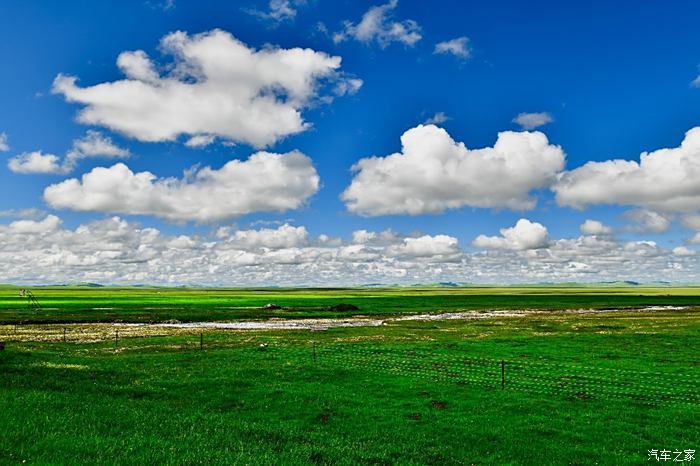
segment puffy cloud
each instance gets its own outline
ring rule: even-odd
[[[32,220],[18,220],[9,224],[8,229],[10,233],[27,234],[40,234],[55,231],[58,229],[62,222],[57,216],[49,215],[40,221]]]
[[[554,121],[553,117],[547,112],[543,112],[529,113],[524,112],[517,115],[512,121],[513,122],[519,125],[526,130],[531,130],[539,127],[545,125]]]
[[[589,162],[578,168],[562,173],[557,183],[553,186],[558,204],[581,209],[589,205],[606,204],[631,205],[662,212],[688,212],[696,210],[700,204],[700,185],[697,181],[700,176],[700,126],[688,131],[679,147],[661,149],[651,152],[641,153],[640,162],[619,159],[600,162]]]
[[[352,243],[357,244],[365,244],[379,246],[383,246],[397,244],[402,241],[401,237],[393,231],[389,229],[379,232],[369,231],[362,229],[364,230],[357,230],[352,233]]]
[[[448,116],[443,112],[438,112],[433,115],[433,116],[429,118],[422,124],[427,125],[433,124],[434,125],[439,125],[451,119],[449,116]]]
[[[67,101],[86,105],[77,116],[81,123],[106,127],[142,141],[153,142],[174,140],[180,136],[217,136],[229,141],[247,143],[257,147],[267,146],[286,136],[306,130],[310,126],[302,119],[301,110],[319,96],[323,82],[338,82],[347,79],[338,72],[342,58],[311,50],[298,48],[288,49],[269,47],[259,50],[252,49],[225,31],[214,30],[192,36],[180,31],[166,35],[161,41],[160,49],[174,57],[174,64],[162,65],[155,63],[143,51],[123,52],[116,61],[126,79],[84,87],[78,86],[76,77],[60,75],[54,81],[53,92],[63,95]]]
[[[285,225],[272,229],[229,231],[224,236],[171,235],[114,217],[81,225],[74,229],[62,228],[58,219],[51,216],[40,221],[0,225],[0,282],[12,282],[20,284],[95,281],[109,284],[216,285],[354,285],[368,283],[404,284],[443,281],[483,283],[507,283],[567,281],[653,280],[696,281],[700,279],[700,262],[697,254],[689,254],[685,249],[665,250],[652,242],[642,241],[620,243],[607,236],[588,236],[550,241],[547,248],[518,250],[508,249],[492,249],[472,254],[460,250],[456,239],[446,235],[407,237],[395,234],[383,246],[377,239],[384,233],[364,232],[364,237],[372,238],[370,243],[354,244],[329,239],[310,241],[304,228]]]
[[[40,151],[21,154],[12,158],[8,162],[8,166],[13,172],[27,174],[66,174],[73,170],[80,159],[97,157],[108,158],[125,158],[130,155],[129,151],[118,146],[109,138],[98,131],[88,130],[84,137],[73,141],[73,146],[62,161],[55,154],[45,154]]]
[[[471,57],[471,51],[468,37],[461,37],[450,40],[436,43],[433,54],[450,54],[462,59],[467,59]]]
[[[2,132],[0,132],[0,152],[3,152],[11,150],[10,149],[8,141],[8,137],[6,133]]]
[[[288,224],[284,224],[275,229],[267,228],[256,230],[238,230],[234,231],[219,229],[217,236],[221,239],[225,239],[226,244],[239,247],[246,250],[260,248],[277,249],[301,247],[306,246],[309,242],[307,229],[303,226],[295,227]]]
[[[296,151],[285,154],[259,152],[252,155],[246,161],[231,160],[218,170],[207,167],[195,171],[183,179],[158,179],[150,172],[133,173],[126,165],[119,163],[109,168],[96,168],[82,176],[81,180],[73,178],[47,187],[44,192],[44,198],[53,208],[155,216],[171,221],[216,222],[254,212],[279,211],[299,208],[318,190],[319,178],[310,158]]]
[[[583,224],[580,225],[580,230],[583,235],[593,235],[598,236],[609,235],[613,233],[613,229],[599,221],[588,219],[586,219]]]
[[[458,240],[453,237],[445,235],[437,235],[435,236],[425,235],[414,238],[404,238],[401,243],[392,245],[387,248],[387,253],[391,256],[415,258],[433,258],[443,262],[447,260],[461,260],[462,252],[458,245]]]
[[[539,223],[530,221],[526,219],[520,219],[514,227],[500,229],[501,236],[493,236],[479,235],[472,243],[473,247],[488,249],[529,250],[534,249],[545,248],[549,243],[549,237],[547,229]]]
[[[422,38],[420,26],[413,20],[393,21],[393,11],[398,7],[398,0],[391,0],[385,4],[371,7],[363,16],[358,25],[346,20],[344,30],[333,35],[334,42],[338,43],[351,38],[364,43],[370,43],[375,41],[383,48],[394,42],[399,42],[411,47]]]
[[[58,156],[40,151],[22,153],[9,159],[7,165],[10,170],[16,173],[27,174],[60,174],[65,172]]]
[[[103,157],[120,158],[128,157],[130,154],[128,150],[120,147],[115,144],[110,137],[104,136],[101,132],[93,130],[88,130],[86,134],[83,138],[78,139],[73,142],[73,149],[68,153],[67,158]]]
[[[128,150],[120,147],[115,144],[110,137],[103,135],[101,132],[89,129],[84,137],[73,141],[73,147],[67,154],[64,163],[64,170],[68,171],[72,170],[80,159],[96,157],[105,158],[127,158],[131,155]]]
[[[500,132],[494,146],[480,149],[469,149],[462,143],[455,142],[445,130],[432,125],[419,125],[401,135],[402,151],[385,157],[362,158],[353,168],[356,174],[350,185],[341,196],[350,212],[371,216],[394,214],[408,214],[413,215],[442,212],[446,209],[468,206],[489,208],[532,209],[537,201],[530,194],[532,190],[548,186],[563,167],[565,155],[559,146],[551,145],[544,134],[537,132]]]
[[[192,137],[188,139],[185,143],[186,146],[192,148],[198,148],[205,147],[211,144],[215,141],[215,136],[211,135],[200,134]]]
[[[696,254],[696,251],[690,249],[684,246],[678,246],[678,247],[673,248],[672,253],[677,256],[692,256]]]
[[[662,233],[667,231],[670,227],[670,221],[665,217],[656,212],[640,209],[634,209],[623,214],[623,217],[636,223],[636,225],[627,227],[626,230],[641,233]]]
[[[334,94],[339,96],[356,94],[363,85],[363,80],[356,78],[346,78],[348,79],[341,80],[337,82],[334,88]]]

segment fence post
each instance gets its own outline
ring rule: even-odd
[[[503,359],[501,362],[501,381],[502,391],[505,387],[505,362]]]
[[[64,326],[63,331],[63,342],[66,342],[66,329]]]
[[[115,348],[119,347],[118,346],[118,342],[119,336],[118,329],[116,329],[115,332]]]
[[[200,351],[204,350],[203,349],[203,332],[200,332]]]

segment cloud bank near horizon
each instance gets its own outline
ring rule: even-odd
[[[23,284],[94,282],[107,284],[210,285],[358,285],[371,283],[402,284],[441,282],[504,283],[569,281],[591,282],[625,280],[654,281],[661,272],[667,281],[700,281],[699,257],[687,247],[665,249],[650,241],[621,241],[609,235],[583,235],[577,238],[549,239],[545,227],[537,223],[520,221],[511,229],[504,229],[502,241],[477,241],[486,250],[475,252],[460,247],[457,239],[448,235],[401,234],[388,230],[377,232],[357,229],[348,240],[324,235],[312,238],[305,227],[286,224],[273,228],[247,229],[219,228],[206,235],[172,235],[116,217],[88,222],[73,229],[64,228],[60,217],[49,215],[40,220],[21,219],[0,227],[0,261],[6,265],[0,272],[0,282]],[[543,232],[548,239],[546,244],[538,240]]]

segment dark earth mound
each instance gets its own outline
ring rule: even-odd
[[[356,306],[351,304],[344,303],[340,303],[328,307],[327,309],[328,311],[343,312],[357,311],[360,309]]]

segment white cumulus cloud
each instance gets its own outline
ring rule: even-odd
[[[679,147],[661,149],[641,154],[640,161],[615,159],[601,162],[589,162],[578,168],[562,173],[559,180],[553,187],[558,205],[581,209],[589,205],[604,204],[631,205],[662,212],[690,212],[698,209],[700,200],[700,126],[688,131]]]
[[[456,260],[460,260],[462,256],[462,250],[459,248],[457,239],[451,236],[445,235],[424,235],[416,238],[411,237],[405,238],[398,244],[393,244],[387,248],[386,253],[391,256],[410,258],[432,258],[444,262],[451,259]]]
[[[25,152],[9,159],[7,165],[10,170],[16,173],[27,174],[56,174],[65,173],[64,169],[58,156],[50,153],[44,153],[41,151],[36,151],[32,152]]]
[[[672,253],[677,256],[692,256],[696,254],[696,251],[688,248],[684,246],[678,246],[678,247],[673,248]]]
[[[553,117],[549,113],[545,112],[528,113],[524,112],[517,115],[512,121],[517,124],[522,128],[526,130],[531,130],[545,125],[554,121]]]
[[[211,135],[199,134],[201,135],[195,135],[188,139],[185,143],[186,146],[192,148],[198,148],[205,147],[215,142],[215,136]]]
[[[24,153],[9,159],[8,168],[13,172],[25,174],[65,174],[71,172],[81,159],[98,157],[105,158],[126,158],[130,156],[129,151],[116,145],[110,138],[95,130],[88,130],[84,137],[74,140],[72,148],[62,160],[54,154],[47,154],[39,151]]]
[[[580,230],[583,235],[592,235],[596,236],[601,235],[609,235],[613,233],[613,229],[599,221],[596,220],[586,219],[583,224],[580,225]]]
[[[532,222],[525,218],[518,220],[515,226],[508,228],[504,228],[500,230],[501,236],[493,236],[479,235],[472,243],[473,247],[488,249],[527,250],[544,248],[548,246],[550,240],[547,229],[541,224],[536,222]]]
[[[383,48],[394,42],[399,42],[411,47],[422,38],[420,26],[413,20],[394,21],[392,12],[398,7],[398,0],[390,0],[388,3],[371,7],[363,16],[360,22],[356,24],[346,21],[343,30],[332,35],[334,42],[338,43],[351,38],[364,43],[370,43],[375,41]]]
[[[471,55],[471,51],[468,37],[461,37],[450,40],[436,43],[433,54],[450,54],[461,59],[468,59]]]
[[[246,161],[231,160],[218,170],[207,167],[198,170],[183,179],[158,179],[150,172],[133,173],[123,162],[108,168],[96,168],[82,176],[81,180],[73,178],[47,187],[44,192],[44,198],[53,208],[141,215],[151,215],[172,221],[217,222],[254,212],[281,211],[299,208],[318,190],[319,177],[309,158],[300,152],[295,151],[285,154],[259,152],[252,155]]]
[[[157,64],[141,50],[120,53],[117,62],[126,79],[84,87],[77,85],[77,77],[59,75],[54,81],[53,92],[63,95],[67,101],[85,105],[77,116],[80,123],[103,126],[141,141],[154,142],[176,140],[181,134],[189,137],[203,135],[216,136],[231,142],[242,142],[258,147],[268,146],[285,137],[305,130],[310,126],[302,117],[301,110],[318,98],[323,83],[347,79],[337,71],[341,63],[340,57],[302,48],[286,49],[271,47],[255,50],[221,29],[190,36],[181,30],[167,35],[161,40],[160,49],[175,58],[172,64]]]
[[[671,224],[670,220],[656,212],[643,209],[636,209],[625,212],[623,215],[624,218],[635,223],[635,225],[628,226],[625,230],[640,233],[662,233],[668,231]]]
[[[220,229],[216,236],[223,240],[228,245],[238,247],[245,250],[261,248],[274,249],[293,248],[307,246],[309,242],[308,233],[305,227],[301,226],[297,227],[288,224],[284,224],[276,228],[264,228],[256,230],[237,230],[233,231]]]
[[[68,171],[72,169],[80,159],[95,157],[106,158],[127,158],[131,155],[128,150],[120,147],[115,144],[110,137],[103,135],[101,132],[89,129],[84,137],[73,141],[73,147],[66,155],[64,166]]]
[[[537,132],[500,132],[494,146],[480,149],[468,149],[464,144],[454,141],[446,131],[433,125],[419,125],[401,135],[402,151],[383,157],[362,158],[353,168],[356,173],[350,185],[341,196],[350,212],[370,216],[397,214],[415,215],[441,212],[447,209],[468,206],[490,208],[531,209],[537,203],[530,191],[548,186],[564,167],[565,155],[559,146],[551,145],[544,134]]]
[[[39,234],[51,232],[58,230],[62,222],[56,215],[48,215],[42,221],[32,220],[18,220],[10,223],[8,229],[11,233],[26,234]]]

